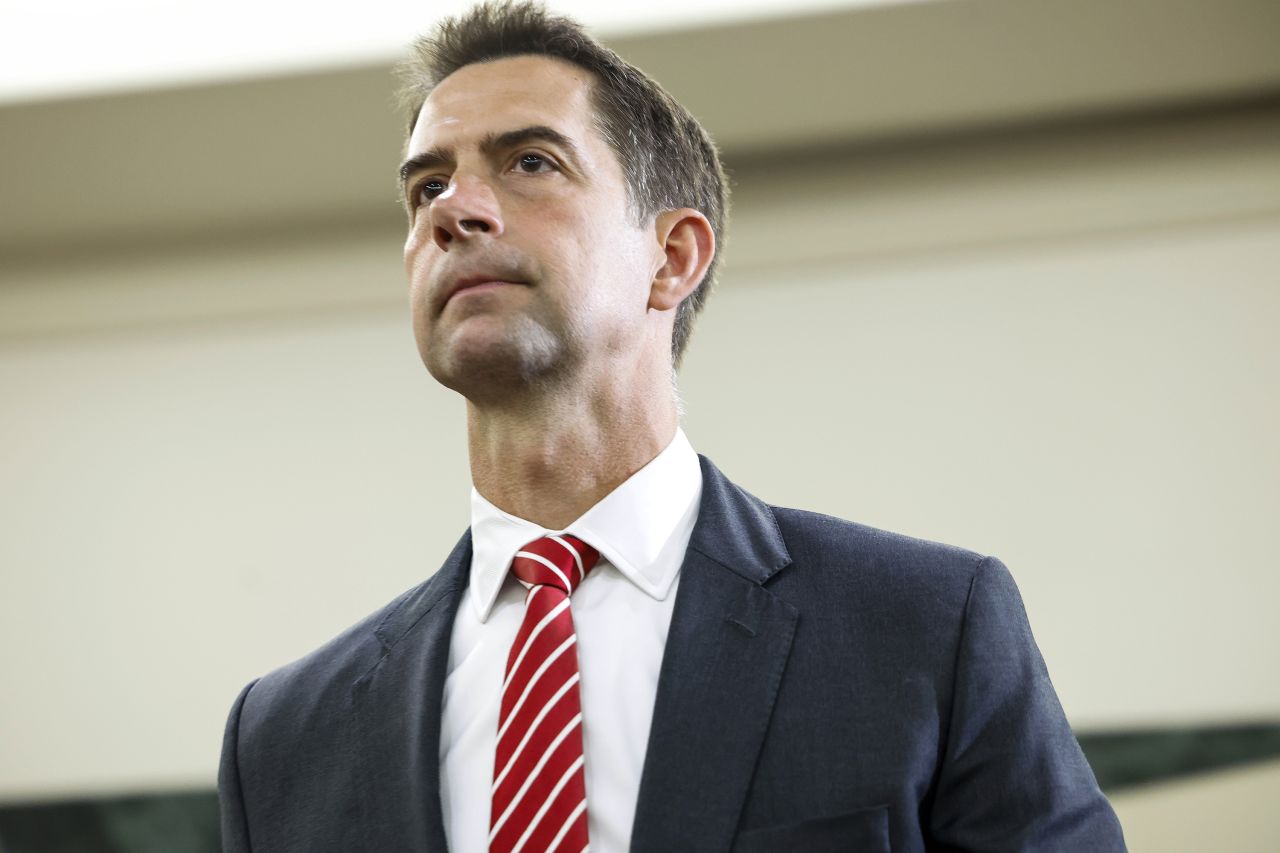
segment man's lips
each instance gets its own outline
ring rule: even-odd
[[[518,283],[499,280],[491,280],[469,285],[454,292],[453,297],[461,295],[492,290],[503,286],[514,285]]]
[[[515,281],[487,276],[474,276],[460,279],[450,284],[446,290],[441,305],[441,311],[454,297],[489,292],[505,286],[519,285],[524,286],[524,282]]]

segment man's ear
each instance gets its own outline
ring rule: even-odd
[[[651,286],[648,308],[665,312],[674,309],[700,285],[716,252],[714,231],[706,217],[700,212],[689,207],[662,212],[656,216],[654,228],[658,244],[663,252],[663,263],[655,273]]]

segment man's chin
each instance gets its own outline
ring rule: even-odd
[[[522,330],[508,329],[500,333],[481,329],[458,329],[451,335],[429,345],[423,357],[427,369],[438,382],[477,403],[496,402],[517,397],[549,379],[563,366],[563,347],[560,341],[538,324],[524,324],[531,327]]]

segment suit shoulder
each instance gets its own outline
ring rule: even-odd
[[[985,555],[965,548],[911,536],[812,511],[776,506],[770,506],[789,546],[812,546],[828,551],[835,550],[864,558],[921,560],[942,565],[974,566],[989,558]]]
[[[771,507],[794,565],[804,573],[838,573],[861,588],[871,587],[913,595],[926,592],[932,597],[949,593],[946,597],[959,596],[962,603],[974,578],[988,566],[1004,567],[994,558],[968,549],[906,535],[811,511],[781,507]]]
[[[949,697],[956,655],[975,597],[990,604],[991,612],[1006,621],[1021,619],[1022,609],[1011,576],[1000,561],[971,550],[896,533],[814,512],[782,508],[774,509],[779,531],[791,557],[791,563],[770,582],[770,591],[801,609],[812,636],[829,645],[833,638],[856,637],[859,643],[848,651],[867,667],[890,661],[893,665],[879,674],[886,679],[921,678],[935,685],[936,695]]]

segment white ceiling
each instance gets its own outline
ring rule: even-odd
[[[471,7],[473,0],[362,0],[358,5],[287,0],[221,0],[217,3],[164,0],[8,0],[0,6],[0,103],[240,79],[265,74],[328,69],[393,60],[402,53],[407,43],[437,20]],[[914,0],[794,0],[783,7],[774,0],[658,0],[632,5],[596,0],[555,0],[550,5],[607,36],[767,18],[824,10],[905,4]]]

